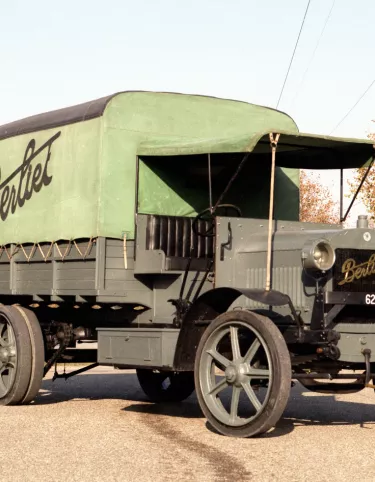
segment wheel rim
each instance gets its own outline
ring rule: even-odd
[[[263,411],[269,399],[273,376],[271,359],[269,350],[263,338],[257,330],[240,321],[231,321],[230,323],[224,324],[213,331],[206,341],[202,354],[199,367],[200,388],[206,405],[214,417],[220,422],[228,426],[241,427],[258,418]],[[265,393],[259,394],[260,390]]]
[[[14,331],[9,321],[4,316],[0,316],[0,398],[6,397],[13,385],[15,377],[17,365],[17,349]]]

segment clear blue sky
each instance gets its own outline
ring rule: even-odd
[[[204,94],[236,99],[275,107],[308,0],[191,0],[187,2],[168,0],[73,0],[60,2],[13,0],[1,6],[0,29],[1,55],[0,124],[33,114],[86,101],[121,90],[157,90]],[[375,0],[337,0],[323,37],[303,83],[300,85],[333,0],[312,0],[292,69],[279,108],[293,116],[302,131],[328,134],[375,77],[373,26],[375,15]],[[334,134],[364,138],[375,116],[375,90],[375,86]]]

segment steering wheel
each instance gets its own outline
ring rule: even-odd
[[[199,213],[195,218],[192,224],[192,229],[195,234],[199,236],[206,237],[215,237],[214,227],[215,225],[214,220],[218,209],[225,209],[225,216],[228,216],[228,210],[232,210],[235,212],[235,216],[240,217],[242,216],[240,208],[235,205],[231,204],[219,204],[213,213],[211,213],[211,208],[208,208]],[[200,232],[198,229],[198,225],[199,221],[211,221],[211,226],[204,232]]]

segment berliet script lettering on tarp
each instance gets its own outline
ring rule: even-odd
[[[53,142],[61,135],[61,130],[55,134],[36,150],[36,139],[31,139],[26,148],[22,164],[13,171],[0,185],[0,217],[4,222],[7,218],[10,211],[13,215],[18,205],[21,208],[27,200],[31,198],[34,192],[38,193],[43,186],[47,186],[52,182],[52,177],[48,173],[48,166],[51,156],[51,150]],[[1,170],[0,172],[0,182],[1,180]],[[43,153],[45,156],[43,160]]]

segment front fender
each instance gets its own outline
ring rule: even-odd
[[[197,348],[201,337],[206,327],[205,321],[212,321],[220,314],[226,312],[233,302],[242,295],[269,306],[280,306],[289,304],[290,300],[289,296],[277,291],[271,290],[232,288],[222,287],[206,292],[200,296],[191,307],[183,319],[176,347],[174,362],[174,368],[178,371],[193,371]]]

